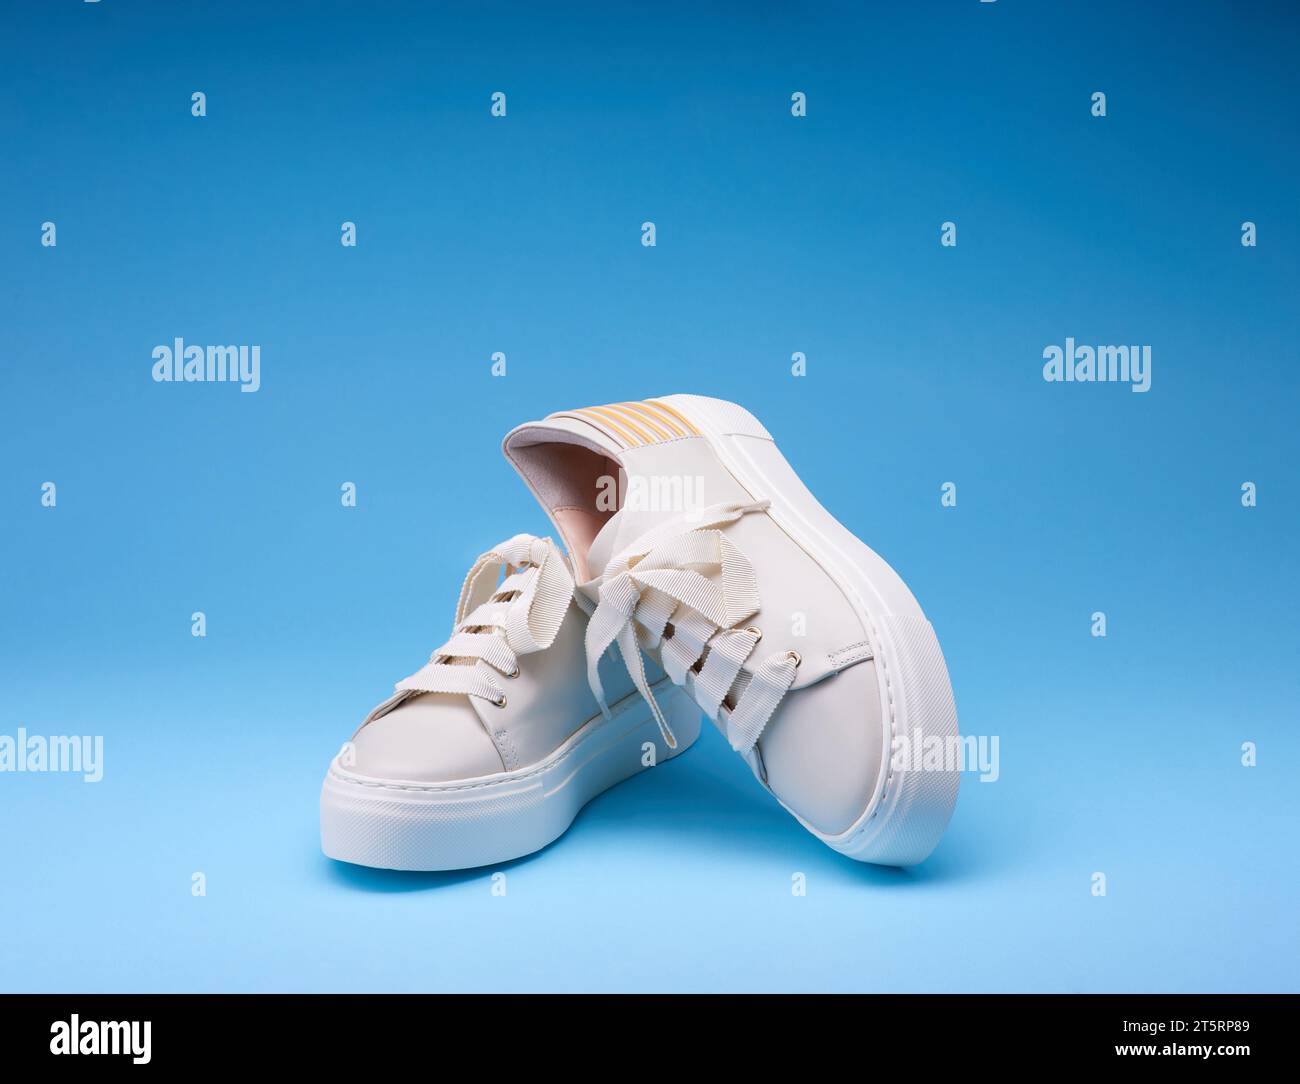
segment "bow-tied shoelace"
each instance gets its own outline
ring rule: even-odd
[[[722,503],[674,519],[643,534],[612,559],[601,578],[597,605],[588,625],[586,640],[588,681],[603,712],[609,713],[597,666],[607,649],[616,642],[633,682],[650,706],[668,747],[676,748],[677,740],[648,683],[641,649],[658,649],[665,672],[677,686],[685,686],[713,722],[726,710],[725,731],[734,750],[747,756],[796,677],[799,658],[794,652],[776,652],[744,669],[762,636],[758,629],[741,625],[758,612],[760,602],[755,573],[749,560],[720,529],[749,513],[766,511],[770,501]]]

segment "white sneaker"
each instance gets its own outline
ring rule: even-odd
[[[514,429],[504,440],[505,453],[549,513],[572,554],[580,591],[596,604],[586,635],[586,672],[600,702],[614,703],[601,662],[616,643],[632,679],[651,705],[669,748],[681,737],[643,663],[647,657],[693,697],[770,791],[818,838],[853,859],[895,865],[919,863],[935,848],[950,818],[958,788],[956,715],[946,666],[933,630],[909,590],[889,565],[817,504],[755,417],[731,402],[690,395],[561,412]]]
[[[566,830],[584,804],[609,787],[687,747],[699,733],[699,710],[661,673],[652,675],[658,707],[677,739],[671,749],[663,743],[654,712],[616,665],[601,672],[609,705],[605,714],[589,688],[584,648],[587,616],[575,599],[573,573],[553,541],[519,534],[478,559],[464,583],[451,638],[415,673],[397,684],[395,694],[374,709],[331,764],[321,792],[321,838],[324,854],[343,861],[390,869],[445,870],[487,865],[522,856],[546,846]]]

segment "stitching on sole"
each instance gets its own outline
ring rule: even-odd
[[[873,647],[873,661],[877,662],[885,680],[890,726],[890,741],[887,753],[887,773],[881,796],[874,810],[845,843],[855,840],[877,816],[885,805],[890,792],[890,785],[895,774],[893,752],[896,739],[896,713],[892,682],[888,666],[885,660],[886,653]],[[867,611],[868,622],[876,644],[880,644],[880,636],[873,616]]]

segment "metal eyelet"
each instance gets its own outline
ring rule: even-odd
[[[504,695],[498,700],[492,701],[493,705],[498,708],[505,708],[507,703],[507,699]]]
[[[755,637],[755,645],[762,640],[763,635],[762,630],[754,626],[749,626],[743,629],[743,631],[753,634]]]
[[[516,668],[512,672],[504,674],[504,677],[508,679],[513,679],[518,678],[521,672],[520,667],[516,666]]]
[[[793,661],[796,668],[800,666],[802,661],[802,657],[796,650],[791,650],[787,652],[787,657]]]

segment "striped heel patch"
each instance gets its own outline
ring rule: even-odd
[[[625,449],[657,444],[685,437],[700,436],[700,432],[680,411],[658,400],[633,401],[579,408],[553,413],[550,418],[564,418],[580,420],[598,429],[609,439]]]

